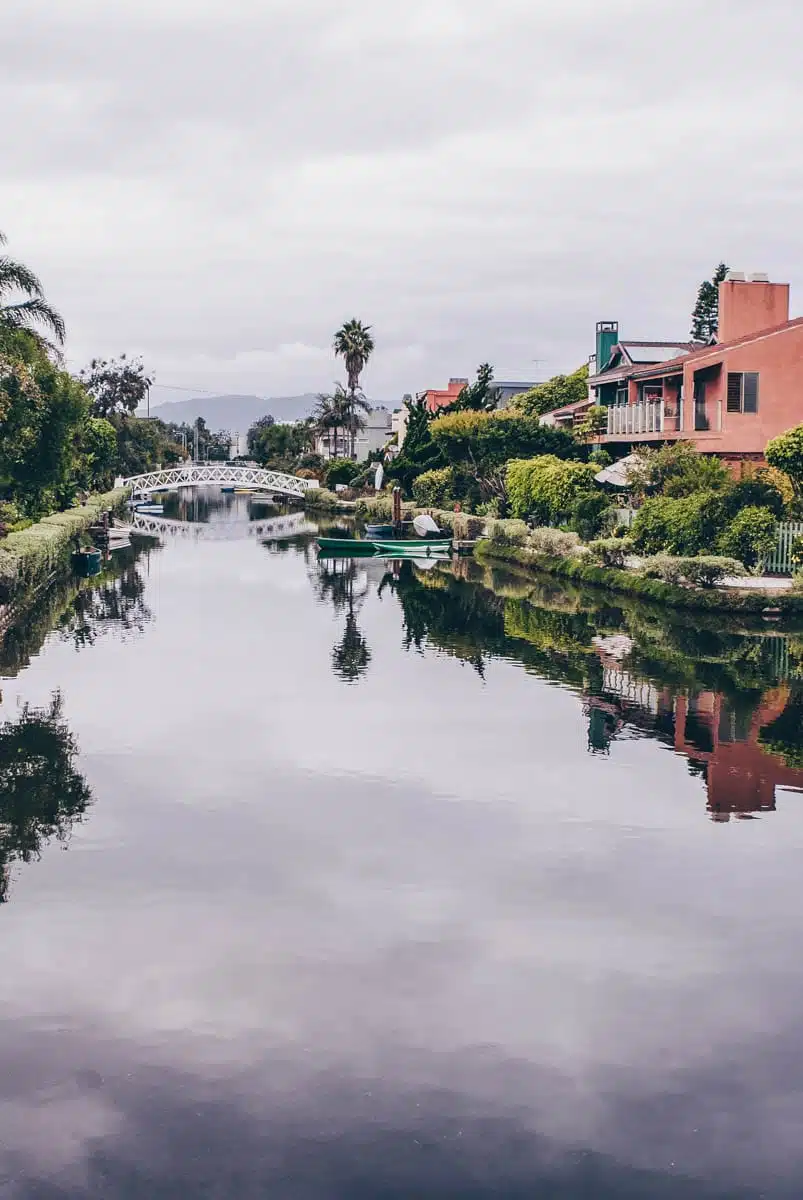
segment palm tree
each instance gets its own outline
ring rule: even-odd
[[[365,422],[355,409],[360,408],[364,411],[369,411],[370,407],[362,396],[352,396],[340,383],[336,383],[332,394],[323,393],[318,395],[318,401],[313,414],[314,429],[317,435],[326,439],[330,447],[330,456],[334,458],[338,457],[338,436],[342,430],[350,435],[350,442],[354,437],[357,429],[363,427]]]
[[[52,334],[59,344],[63,344],[66,333],[64,320],[58,312],[46,302],[41,281],[27,266],[4,255],[0,255],[0,336],[26,329],[40,344],[48,349],[53,349],[52,345],[41,333],[38,327],[42,327]],[[13,296],[20,293],[28,298],[14,301]],[[0,245],[6,242],[5,235],[0,232]]]
[[[356,414],[356,397],[359,386],[360,376],[374,350],[375,345],[370,326],[365,325],[359,320],[355,318],[344,323],[334,336],[334,349],[336,357],[343,357],[348,379],[348,390],[351,403],[351,415],[353,419]],[[352,421],[351,433],[351,457],[355,458],[355,447],[356,427]],[[368,410],[367,402],[363,407]]]

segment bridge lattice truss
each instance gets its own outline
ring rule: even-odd
[[[274,540],[287,539],[315,531],[316,527],[307,521],[303,513],[289,514],[263,520],[244,522],[189,522],[140,513],[134,513],[129,526],[132,532],[160,538],[168,536],[197,540],[231,541],[254,537],[263,540]]]
[[[223,463],[188,464],[157,470],[123,479],[121,484],[131,488],[135,495],[161,490],[207,485],[260,488],[266,491],[300,497],[311,487],[318,486],[317,481],[304,479],[288,474],[263,468]]]

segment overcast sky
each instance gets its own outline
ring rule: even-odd
[[[616,319],[631,338],[670,338],[686,335],[696,286],[718,260],[792,282],[793,313],[803,311],[803,251],[799,235],[803,183],[800,49],[803,15],[799,0],[408,0],[117,0],[4,0],[0,56],[0,221],[13,253],[37,269],[69,325],[68,357],[76,366],[94,354],[142,353],[162,385],[275,395],[323,389],[341,375],[330,354],[332,330],[354,315],[374,325],[378,350],[363,382],[369,395],[386,403],[491,361],[499,379],[535,378],[576,367],[591,353],[595,320]],[[184,399],[182,392],[156,389],[154,400]]]

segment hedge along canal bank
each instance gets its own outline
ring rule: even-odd
[[[571,582],[582,583],[676,607],[695,610],[752,613],[758,615],[781,614],[786,615],[803,614],[803,594],[763,592],[730,588],[686,588],[642,576],[633,571],[595,565],[574,559],[550,556],[525,547],[483,538],[474,549],[475,557],[491,566],[494,561],[556,576]]]
[[[28,528],[9,534],[0,544],[0,627],[6,624],[9,610],[17,608],[29,597],[56,579],[61,572],[69,569],[70,557],[79,537],[105,514],[117,510],[127,498],[128,492],[126,488],[117,488],[90,498],[84,505],[48,516]]]

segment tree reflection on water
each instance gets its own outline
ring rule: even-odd
[[[64,843],[68,840],[73,824],[80,819],[92,800],[90,788],[74,764],[79,748],[64,719],[61,694],[55,692],[48,708],[35,708],[25,704],[17,720],[8,720],[0,725],[0,903],[8,901],[11,865],[15,862],[29,862],[39,856],[43,844],[53,837]]]
[[[332,649],[331,660],[334,674],[345,683],[354,684],[366,673],[371,660],[371,653],[365,637],[357,624],[356,614],[361,607],[370,587],[370,580],[363,560],[343,558],[320,559],[310,574],[319,600],[332,606],[335,613],[339,615],[345,612],[345,623],[342,638]]]

